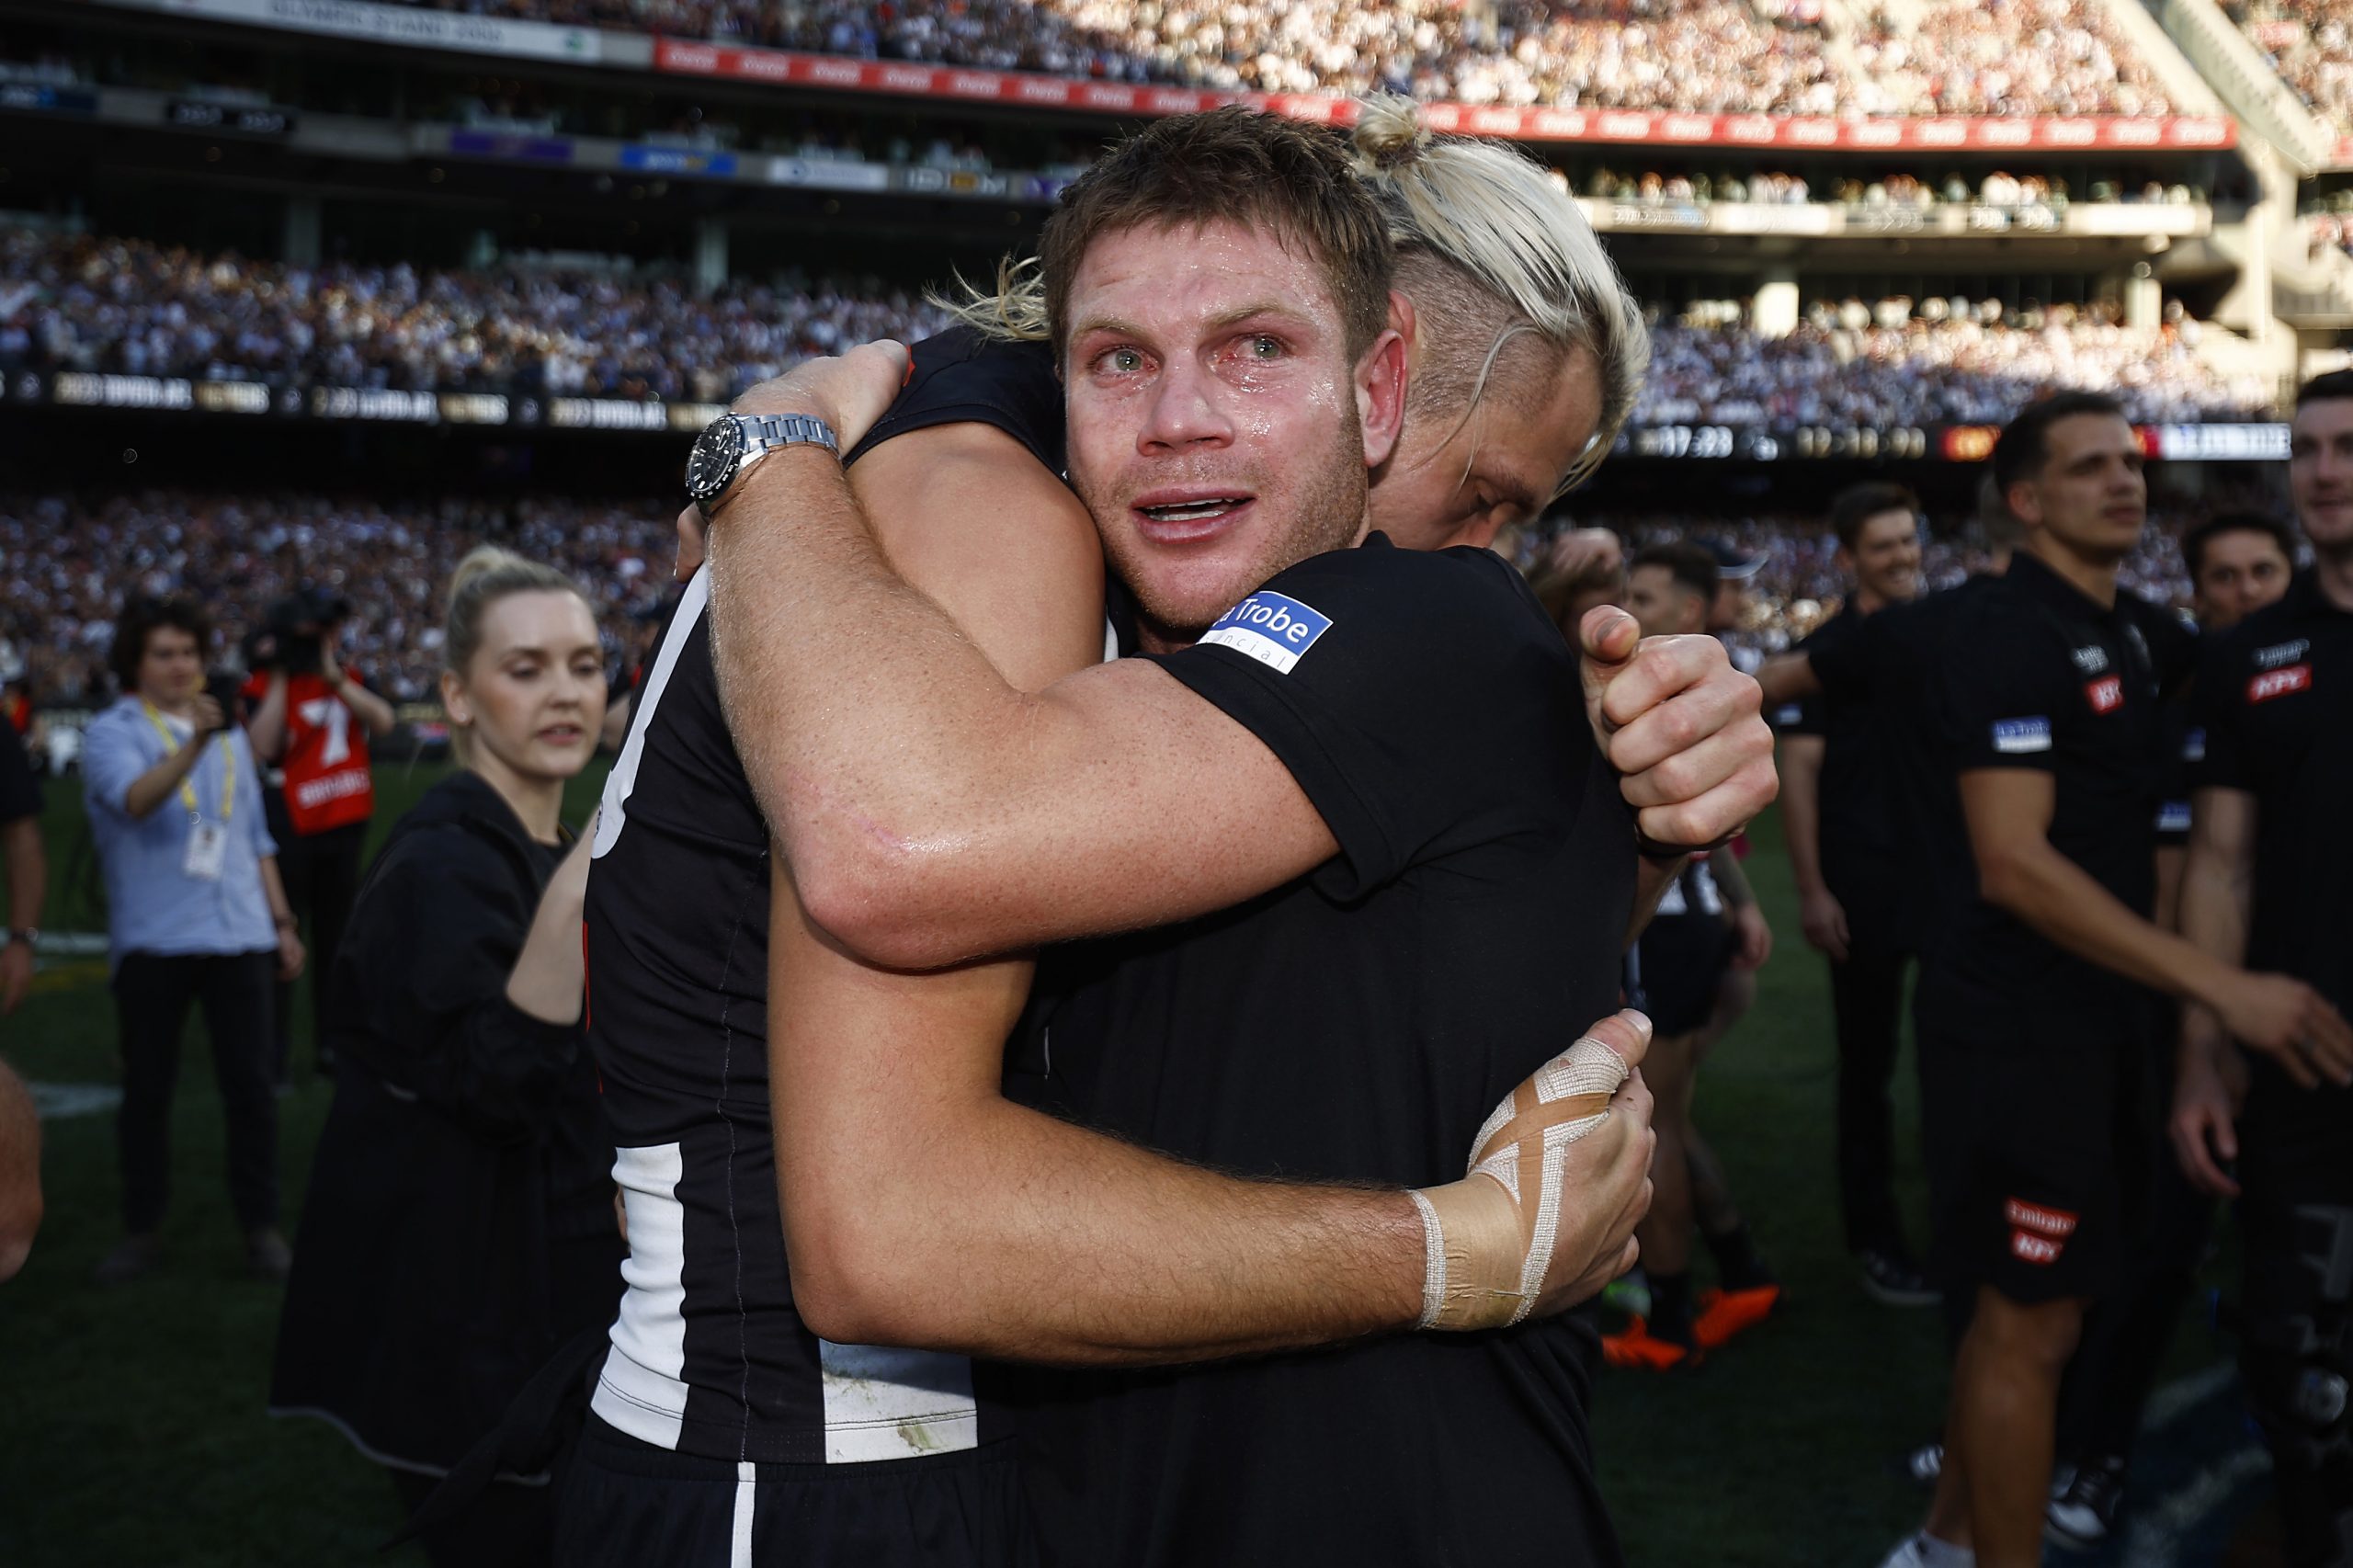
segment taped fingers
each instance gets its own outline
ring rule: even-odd
[[[1618,1108],[1643,1104],[1617,1098],[1630,1081],[1629,1054],[1638,1060],[1650,1037],[1648,1020],[1630,1010],[1605,1021],[1526,1080],[1493,1111],[1474,1142],[1471,1173],[1461,1181],[1410,1194],[1424,1219],[1427,1247],[1422,1327],[1464,1330],[1506,1325],[1524,1320],[1542,1294],[1563,1241],[1582,1254],[1608,1237],[1589,1233],[1597,1193],[1569,1190],[1568,1153],[1579,1141],[1608,1123]],[[1572,1275],[1585,1274],[1591,1259],[1581,1255],[1564,1260]]]

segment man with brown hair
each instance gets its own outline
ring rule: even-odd
[[[1153,128],[1097,165],[1057,213],[1045,248],[1069,278],[1053,309],[1074,480],[1136,599],[1144,653],[1019,695],[884,563],[852,498],[816,453],[764,461],[715,528],[713,603],[733,728],[812,919],[857,954],[904,968],[1154,922],[1177,925],[1056,954],[1038,1023],[1017,1045],[1010,1083],[1025,1102],[1281,1193],[1289,1183],[1338,1183],[1357,1204],[1358,1332],[1483,1327],[1477,1336],[1395,1333],[1319,1352],[1137,1373],[1121,1342],[1070,1357],[1096,1367],[1063,1374],[983,1369],[982,1422],[1012,1421],[1050,1553],[1080,1562],[1422,1562],[1524,1555],[1532,1541],[1574,1562],[1614,1558],[1584,1434],[1592,1339],[1564,1320],[1523,1321],[1526,1283],[1545,1270],[1516,1238],[1548,1201],[1578,1202],[1550,1177],[1552,1137],[1513,1133],[1498,1098],[1552,1052],[1561,1021],[1608,1014],[1639,871],[1626,802],[1595,733],[1596,710],[1631,719],[1656,669],[1591,680],[1510,569],[1485,551],[1404,551],[1366,535],[1366,473],[1393,449],[1403,400],[1402,338],[1373,326],[1380,273],[1327,257],[1323,202],[1353,203],[1353,178],[1305,132],[1232,113]],[[768,388],[757,406],[854,430],[896,380],[896,357],[866,351]],[[779,1148],[796,1275],[828,1246],[792,1215],[828,1188],[854,1188],[870,1165],[832,1138]],[[779,1050],[835,1070],[906,1026],[844,1000],[810,1017]],[[1448,1182],[1483,1120],[1538,1163],[1472,1178],[1472,1207]],[[1258,141],[1299,145],[1299,179],[1325,187],[1295,215],[1245,153]],[[887,1334],[902,1305],[845,1277],[844,1324]],[[836,948],[779,944],[779,995],[844,960]],[[1155,1320],[1191,1265],[1140,1269],[1133,1315]],[[1615,733],[1610,755],[1639,778],[1661,728],[1648,713]],[[1689,837],[1711,812],[1642,807],[1659,839]],[[1092,1194],[1041,1190],[1041,1221]],[[1114,1234],[1097,1267],[1124,1267],[1129,1247]]]

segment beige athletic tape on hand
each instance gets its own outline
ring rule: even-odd
[[[1630,1074],[1622,1058],[1607,1045],[1587,1036],[1553,1059],[1496,1107],[1475,1139],[1470,1171],[1464,1181],[1410,1192],[1425,1221],[1427,1246],[1422,1328],[1475,1330],[1519,1323],[1535,1304],[1550,1267],[1562,1203],[1566,1149],[1608,1119],[1610,1097]]]

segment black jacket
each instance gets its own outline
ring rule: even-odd
[[[338,1425],[372,1459],[408,1469],[445,1471],[489,1427],[549,1355],[585,1329],[611,1321],[623,1254],[610,1210],[610,1145],[581,1029],[535,1020],[506,1001],[506,983],[560,853],[532,842],[506,801],[479,776],[462,771],[433,787],[395,827],[359,890],[332,975],[326,1029],[338,1067],[335,1096],[307,1192],[278,1343],[271,1394],[273,1413],[318,1415]]]

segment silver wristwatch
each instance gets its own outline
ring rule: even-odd
[[[836,434],[822,420],[804,415],[752,415],[731,413],[721,415],[698,438],[686,468],[687,493],[707,522],[713,517],[745,469],[774,449],[793,445],[819,445],[839,456]]]

